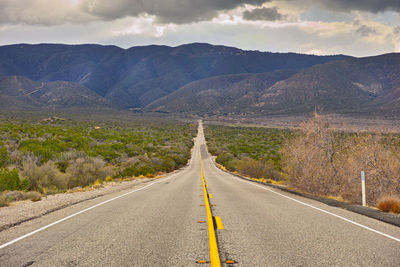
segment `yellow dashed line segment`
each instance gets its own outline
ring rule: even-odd
[[[222,230],[224,229],[222,221],[220,217],[221,216],[215,216],[215,219],[217,227],[218,230]]]

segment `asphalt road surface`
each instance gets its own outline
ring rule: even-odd
[[[241,179],[217,169],[206,151],[203,130],[199,126],[199,134],[196,140],[192,158],[188,167],[165,178],[142,184],[131,190],[83,202],[0,232],[0,266],[207,266],[211,265],[209,238],[203,183],[201,175],[201,157],[208,193],[213,197],[209,199],[213,216],[220,216],[224,230],[215,229],[219,258],[223,266],[400,266],[400,228],[347,211]],[[225,262],[232,259],[233,264]],[[220,263],[212,262],[216,267]]]

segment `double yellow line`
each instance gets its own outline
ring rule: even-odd
[[[204,175],[203,161],[200,153],[201,171],[201,173],[203,185],[204,198],[206,210],[209,236],[209,242],[210,256],[211,266],[213,267],[217,267],[221,266],[220,258],[219,255],[217,242],[214,227],[212,214],[209,201],[208,193],[206,187],[206,181]]]

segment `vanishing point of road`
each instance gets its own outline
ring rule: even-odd
[[[190,162],[187,167],[164,178],[139,185],[132,189],[86,201],[51,213],[0,232],[0,266],[211,266],[396,266],[400,266],[400,231],[398,227],[338,208],[241,179],[217,169],[207,151],[201,122]]]

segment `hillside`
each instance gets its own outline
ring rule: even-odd
[[[295,112],[299,111],[312,110],[318,107],[322,108],[327,111],[340,111],[344,112],[365,111],[380,111],[399,110],[400,84],[400,54],[387,54],[380,56],[356,59],[349,59],[342,61],[337,61],[315,66],[299,72],[288,79],[277,83],[266,90],[257,104],[264,112],[273,110],[278,111]]]
[[[318,56],[289,53],[272,53],[253,51],[245,51],[236,48],[206,44],[195,43],[176,47],[160,46],[155,45],[123,49],[115,46],[44,44],[35,45],[21,44],[4,46],[0,46],[0,76],[22,76],[37,82],[44,82],[63,81],[78,84],[87,88],[121,108],[142,107],[194,81],[222,75],[248,73],[262,73],[285,69],[298,71],[314,65],[328,62],[334,60],[349,58],[345,56]]]
[[[113,107],[110,102],[87,88],[81,85],[74,83],[62,81],[50,82],[36,82],[22,76],[6,76],[4,77],[0,77],[0,93],[1,109],[53,109],[80,107]]]
[[[379,56],[363,58],[351,58],[320,64],[301,70],[296,73],[289,71],[282,71],[252,75],[221,76],[194,82],[181,88],[172,94],[147,106],[148,109],[163,112],[185,112],[215,114],[233,113],[238,114],[283,114],[288,113],[292,114],[309,112],[319,108],[326,111],[344,113],[373,112],[397,114],[400,108],[400,54],[387,54]]]
[[[201,114],[228,113],[240,113],[246,110],[251,106],[255,104],[266,88],[268,88],[277,82],[288,78],[297,72],[294,71],[284,70],[275,71],[275,72],[256,74],[242,74],[218,76],[193,82],[185,86],[165,97],[155,101],[146,107],[147,110],[158,111],[173,113],[197,113]]]

